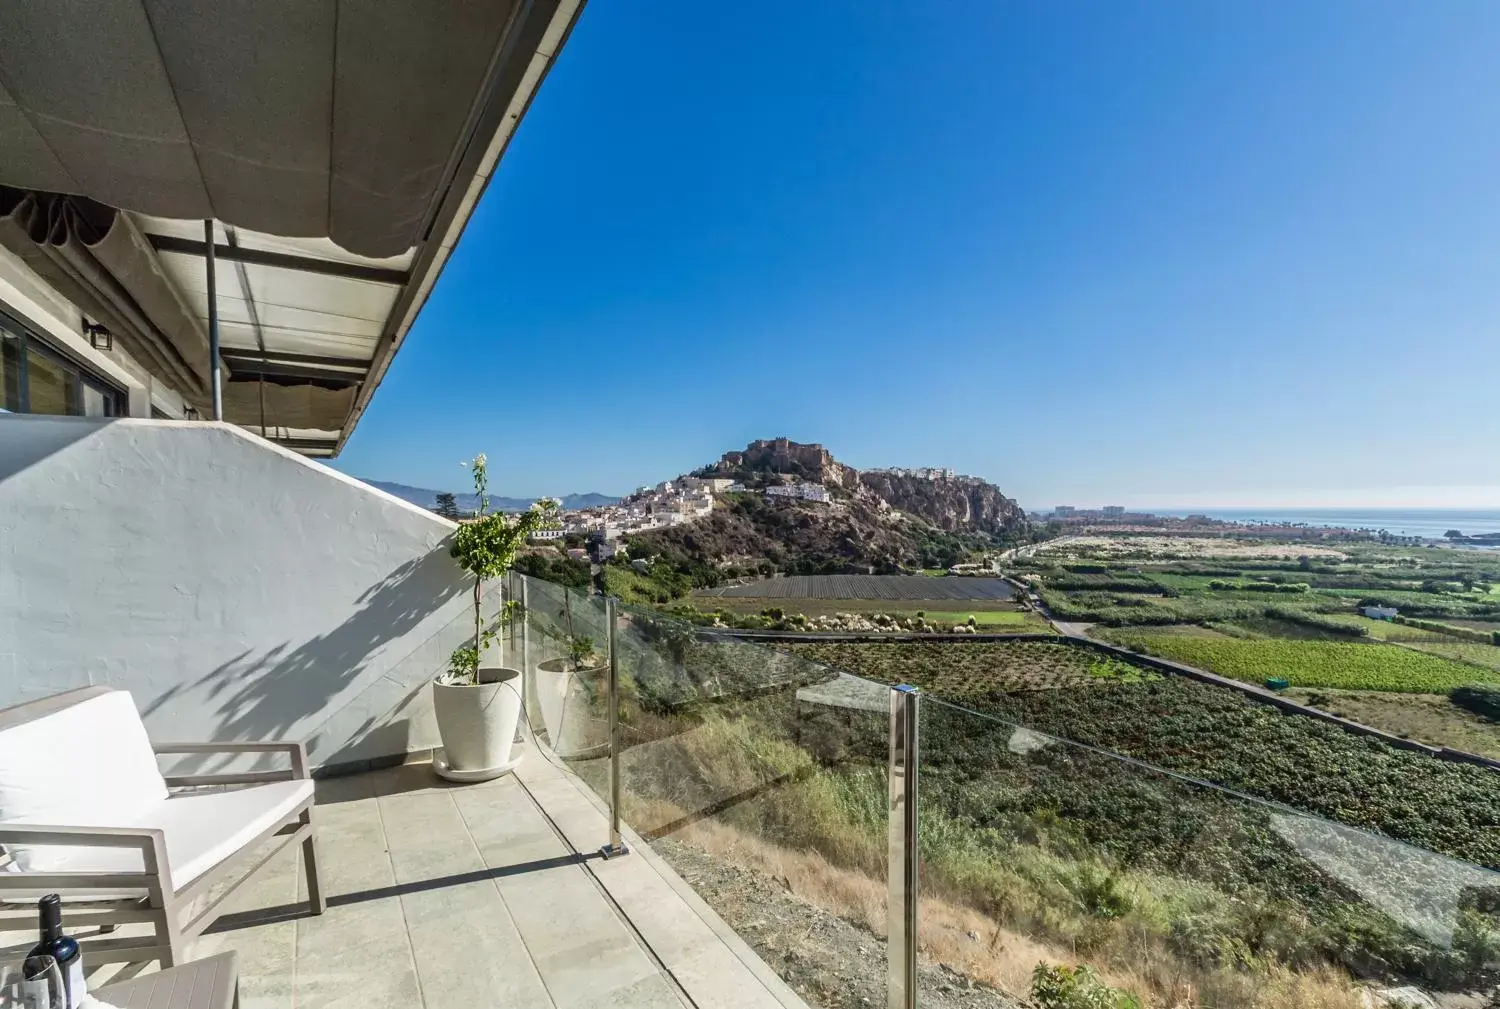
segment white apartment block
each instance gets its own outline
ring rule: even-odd
[[[822,503],[828,502],[830,497],[826,487],[820,484],[810,483],[768,486],[765,492],[768,497],[778,497],[803,500]]]

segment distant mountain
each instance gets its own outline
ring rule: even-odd
[[[563,507],[570,510],[599,507],[620,502],[621,498],[593,492],[587,493],[565,495],[562,499]]]
[[[424,508],[435,509],[438,491],[394,482],[366,479],[365,483]],[[568,494],[561,498],[564,510],[572,510],[595,507],[616,502],[619,498],[597,493]],[[531,506],[536,499],[522,499],[491,495],[490,508],[494,511],[519,512]],[[471,493],[455,493],[455,502],[461,511],[474,511],[478,506],[477,496]]]

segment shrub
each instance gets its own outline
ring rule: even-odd
[[[1041,963],[1034,970],[1030,997],[1038,1009],[1140,1009],[1141,1003],[1135,996],[1104,984],[1088,966],[1071,967]]]
[[[1448,696],[1452,703],[1467,710],[1486,717],[1500,720],[1500,686],[1489,684],[1470,684],[1454,688]]]

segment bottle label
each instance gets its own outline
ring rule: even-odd
[[[86,981],[84,975],[81,955],[74,958],[67,968],[66,990],[67,1002],[67,1009],[81,1009],[86,993]]]

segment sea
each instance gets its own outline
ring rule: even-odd
[[[1455,529],[1467,535],[1500,532],[1500,509],[1469,510],[1465,509],[1312,509],[1290,510],[1262,509],[1155,509],[1143,508],[1139,511],[1166,516],[1184,516],[1198,514],[1225,521],[1248,523],[1280,523],[1384,531],[1397,535],[1440,539],[1446,531]]]

